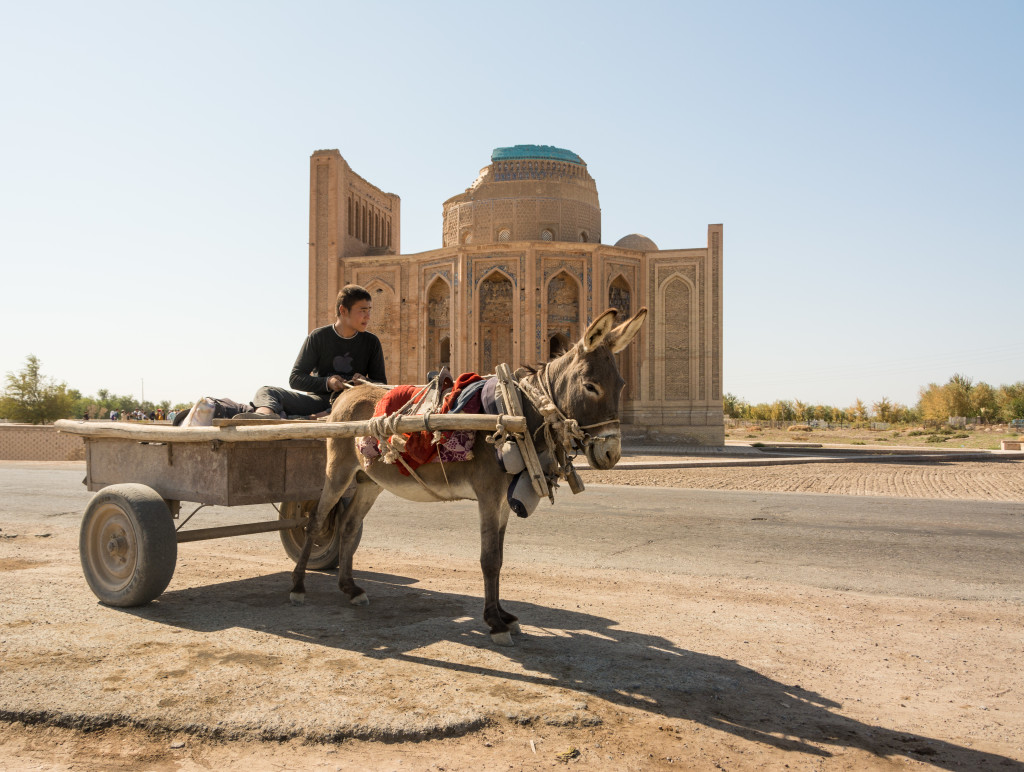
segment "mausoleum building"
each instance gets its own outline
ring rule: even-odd
[[[374,296],[371,328],[382,340],[389,378],[393,383],[422,383],[427,373],[445,364],[454,372],[490,373],[500,361],[514,367],[544,362],[579,338],[589,322],[610,306],[624,319],[646,305],[651,315],[633,344],[618,356],[625,383],[622,414],[624,434],[656,433],[687,444],[724,444],[722,392],[722,225],[709,225],[704,247],[662,250],[648,237],[630,233],[611,245],[603,244],[598,190],[585,162],[573,152],[552,146],[518,145],[493,150],[490,162],[467,189],[443,202],[442,248],[420,253],[400,254],[400,197],[384,192],[354,172],[337,150],[319,150],[310,157],[309,329],[333,322],[335,294],[347,283],[361,284]]]

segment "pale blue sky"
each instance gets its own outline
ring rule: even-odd
[[[337,147],[360,175],[402,198],[402,252],[440,247],[442,201],[468,187],[495,147],[531,143],[565,147],[583,156],[599,187],[605,243],[639,231],[667,249],[704,246],[708,222],[725,224],[725,389],[753,402],[785,398],[840,405],[886,397],[912,405],[920,386],[960,372],[996,385],[1024,380],[1024,2],[919,2],[521,2],[516,4],[391,2],[2,3],[0,21],[0,373],[19,369],[30,352],[41,358],[45,372],[88,394],[102,388],[178,402],[209,395],[245,400],[263,383],[284,384],[306,329],[309,154]]]

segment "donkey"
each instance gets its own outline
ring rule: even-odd
[[[378,459],[362,467],[354,438],[327,439],[326,481],[315,513],[306,526],[306,540],[293,573],[291,601],[300,605],[304,600],[304,575],[314,539],[341,498],[355,479],[355,494],[337,518],[340,545],[338,586],[353,605],[368,605],[367,594],[353,580],[353,558],[361,537],[363,520],[382,489],[413,502],[466,499],[477,500],[481,524],[481,563],[484,579],[484,617],[495,645],[514,646],[511,634],[520,632],[517,617],[502,608],[499,597],[499,579],[503,561],[503,544],[510,508],[504,495],[512,479],[486,444],[487,432],[477,432],[474,459],[453,464],[425,464],[416,470],[423,483],[401,474],[396,464],[385,464]],[[616,309],[610,309],[600,315],[570,349],[538,369],[524,368],[516,372],[529,431],[535,439],[537,454],[552,460],[545,472],[550,482],[572,473],[569,452],[583,451],[592,469],[611,469],[622,456],[618,415],[621,390],[624,384],[613,355],[624,349],[638,333],[648,313],[644,307],[635,316],[615,327]],[[343,392],[334,403],[330,422],[370,420],[379,401],[388,391],[368,383]],[[558,413],[557,428],[563,430],[560,443],[551,429],[553,414]]]

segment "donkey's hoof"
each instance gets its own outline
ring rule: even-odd
[[[289,593],[289,598],[291,605],[296,606],[304,605],[305,596],[304,593],[294,592]]]
[[[522,632],[520,624],[518,621],[509,624],[509,633],[514,635],[518,635]]]
[[[498,646],[509,647],[514,647],[514,642],[509,631],[490,634],[493,643]]]
[[[365,606],[369,605],[369,599],[365,592],[363,592],[358,595],[351,598],[349,602],[355,606]]]

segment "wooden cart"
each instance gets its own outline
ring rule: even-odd
[[[325,439],[367,435],[369,422],[215,421],[216,426],[183,428],[64,420],[55,423],[59,431],[84,437],[87,467],[85,486],[95,493],[84,514],[78,543],[83,572],[91,589],[103,604],[125,607],[142,605],[161,595],[174,574],[179,543],[274,531],[279,531],[287,555],[296,561],[305,540],[304,528],[317,503],[325,480]],[[521,417],[459,414],[404,417],[397,426],[399,432],[461,429],[494,431],[502,423],[509,432],[523,432],[526,420]],[[278,509],[278,519],[218,527],[183,529],[198,511],[208,505],[231,506],[270,503]],[[308,567],[318,569],[336,566],[339,547],[333,511],[323,537],[315,543]],[[182,520],[181,502],[194,502],[200,505]]]

